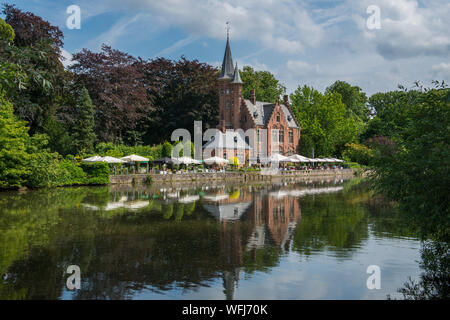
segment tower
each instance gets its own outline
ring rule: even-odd
[[[238,66],[234,67],[232,57],[229,40],[229,34],[227,31],[227,41],[223,60],[221,73],[218,79],[219,101],[219,114],[220,120],[218,128],[225,132],[226,129],[236,129],[240,128],[241,120],[241,113],[242,93],[243,83],[240,76]]]

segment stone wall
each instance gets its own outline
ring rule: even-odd
[[[274,174],[267,174],[259,172],[237,172],[215,173],[196,173],[174,174],[157,174],[117,175],[110,176],[110,184],[145,184],[151,181],[155,183],[162,183],[182,181],[215,181],[219,180],[240,181],[269,181],[274,178],[305,177],[334,177],[353,176],[355,171],[351,169],[346,169],[342,170],[323,170],[301,171],[291,171],[281,172]]]

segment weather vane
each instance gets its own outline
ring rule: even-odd
[[[231,28],[231,22],[229,21],[226,22],[227,37],[228,39],[229,37],[229,32]]]

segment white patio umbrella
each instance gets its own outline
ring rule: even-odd
[[[205,163],[209,165],[214,164],[228,164],[229,162],[229,161],[225,159],[220,157],[215,156],[204,160],[204,164]]]
[[[291,160],[287,157],[280,154],[276,153],[271,155],[270,160],[272,162],[288,162]]]
[[[149,159],[144,157],[133,154],[132,155],[126,156],[120,159],[128,163],[132,162],[137,163],[138,163],[138,168],[140,163],[141,162],[147,162],[147,173],[148,171],[148,165]],[[134,170],[136,170],[135,168]]]
[[[100,156],[92,156],[94,157],[90,157],[82,160],[82,162],[102,162],[103,160],[104,159]]]
[[[126,162],[122,160],[114,157],[108,156],[104,157],[103,157],[101,161],[104,162],[111,164],[121,163],[125,163]]]
[[[134,154],[127,156],[121,158],[121,160],[127,162],[147,162],[150,160],[147,158],[143,157]]]
[[[175,160],[182,164],[200,164],[200,161],[187,157],[182,157],[178,158],[174,158],[177,159]]]
[[[297,160],[299,162],[311,162],[309,158],[296,154],[293,155],[289,157],[292,160]]]

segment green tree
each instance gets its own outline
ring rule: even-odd
[[[399,202],[401,208],[413,219],[417,219],[422,227],[423,235],[432,235],[441,240],[448,242],[450,237],[449,206],[450,199],[448,189],[450,182],[450,144],[450,89],[433,89],[426,92],[417,91],[410,94],[397,94],[402,98],[390,106],[401,115],[391,117],[395,119],[402,119],[403,126],[390,138],[375,138],[371,140],[375,150],[375,156],[373,161],[374,173],[372,179],[375,189],[389,198]],[[414,97],[414,99],[402,99],[407,97]]]
[[[255,90],[255,95],[257,100],[266,102],[275,103],[277,99],[281,96],[285,94],[286,88],[276,79],[274,75],[267,71],[255,71],[252,67],[248,66],[244,66],[243,70],[240,73],[243,83],[243,94],[244,98],[249,99],[251,90]]]
[[[162,149],[162,157],[166,157],[170,158],[172,155],[173,146],[167,141],[166,140],[163,144]]]
[[[350,143],[345,145],[345,149],[346,148],[342,154],[343,159],[348,161],[355,162],[365,165],[369,165],[373,157],[373,151],[368,147],[367,146],[355,143]]]
[[[27,179],[30,172],[29,168],[27,167],[30,157],[27,151],[27,147],[29,140],[28,129],[25,122],[18,119],[14,114],[12,104],[5,99],[4,94],[0,92],[0,188],[14,188],[21,187]]]
[[[359,86],[353,86],[346,82],[338,80],[325,90],[327,91],[325,92],[338,93],[341,95],[341,99],[344,104],[346,108],[346,116],[355,116],[362,120],[363,122],[367,122],[369,119],[370,110],[366,105],[368,99],[366,95]]]
[[[15,34],[13,28],[2,19],[0,17],[0,40],[4,40],[8,42],[8,43],[12,43],[14,40]]]
[[[362,121],[355,117],[346,117],[346,112],[345,105],[341,102],[341,98],[340,94],[329,92],[323,94],[316,90],[307,86],[298,87],[296,91],[290,96],[293,110],[302,130],[299,146],[299,152],[307,157],[311,157],[313,148],[315,157],[326,156],[340,156],[346,143],[357,142],[359,133],[362,129]]]
[[[94,107],[91,100],[88,92],[86,88],[83,88],[77,100],[77,115],[73,129],[73,145],[76,153],[84,152],[82,153],[88,153],[93,150],[94,144],[96,137],[94,130],[95,125],[94,120]]]

